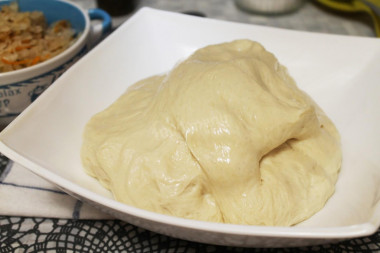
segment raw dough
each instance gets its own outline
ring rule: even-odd
[[[81,156],[86,170],[112,192],[117,200],[137,207],[165,214],[199,220],[239,224],[289,226],[305,220],[322,208],[334,191],[334,187],[341,164],[340,136],[333,124],[317,105],[303,92],[297,88],[295,82],[288,74],[286,68],[279,64],[276,58],[258,43],[247,40],[238,40],[232,42],[205,47],[197,51],[167,74],[148,78],[133,85],[113,104],[90,120],[85,129]]]

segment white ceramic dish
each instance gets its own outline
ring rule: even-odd
[[[144,8],[136,14],[65,73],[45,92],[0,134],[0,151],[12,159],[76,197],[88,202],[120,219],[156,232],[193,241],[224,245],[266,247],[300,246],[332,242],[355,237],[370,235],[376,231],[380,223],[380,108],[379,66],[380,62],[380,41],[376,39],[307,33],[212,20]],[[277,56],[281,63],[288,67],[290,73],[296,80],[301,88],[308,92],[334,121],[342,135],[343,163],[335,194],[328,202],[325,208],[308,220],[294,227],[267,227],[219,224],[189,220],[157,214],[126,205],[113,200],[111,194],[102,188],[97,181],[85,174],[80,161],[80,150],[83,127],[93,114],[105,108],[121,95],[129,85],[145,77],[167,71],[198,48],[211,44],[229,41],[246,37],[258,41]]]

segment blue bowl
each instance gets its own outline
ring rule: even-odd
[[[46,61],[33,66],[22,69],[4,73],[0,73],[0,130],[8,124],[29,105],[65,71],[88,51],[88,45],[93,43],[92,38],[101,37],[99,34],[92,34],[93,32],[105,34],[111,30],[111,18],[107,13],[99,9],[91,9],[86,11],[76,4],[62,0],[18,0],[19,8],[21,12],[30,11],[42,11],[49,25],[50,24],[63,19],[68,20],[78,36],[76,42],[62,53]],[[102,29],[91,29],[91,19],[102,19]],[[3,5],[8,5],[12,2],[11,0],[0,1],[0,7]]]

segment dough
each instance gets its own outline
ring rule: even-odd
[[[247,40],[238,40],[232,42],[208,46],[197,51],[167,74],[150,77],[133,85],[119,99],[106,109],[92,117],[85,128],[81,155],[84,166],[89,174],[96,178],[111,191],[117,200],[147,210],[190,219],[238,224],[288,226],[298,223],[308,218],[322,208],[333,193],[341,163],[341,154],[339,134],[333,124],[317,105],[303,92],[296,85],[283,66],[279,64],[274,55],[268,52],[258,43]]]

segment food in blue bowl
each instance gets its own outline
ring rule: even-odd
[[[17,23],[12,26],[2,25],[0,33],[0,129],[8,124],[32,102],[64,72],[88,50],[88,45],[93,36],[91,26],[90,19],[103,19],[101,33],[107,33],[111,27],[111,18],[107,13],[99,9],[84,10],[76,4],[60,0],[19,0],[16,5],[11,1],[1,1],[0,6],[2,10],[0,22],[7,22],[6,18],[12,19],[10,23]],[[9,37],[16,37],[16,42],[11,41]]]

